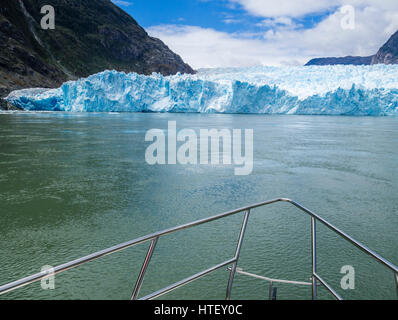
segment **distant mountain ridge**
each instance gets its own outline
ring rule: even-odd
[[[378,53],[372,56],[366,57],[353,56],[341,57],[315,58],[309,61],[305,66],[320,65],[363,65],[386,64],[398,64],[398,31],[393,35],[392,35],[388,41],[379,49]]]
[[[370,65],[374,56],[365,57],[353,56],[349,56],[345,57],[338,57],[316,58],[309,61],[306,65],[306,66],[319,65]]]
[[[59,87],[63,82],[87,76],[108,69],[145,74],[156,72],[166,75],[181,73],[194,73],[194,70],[160,40],[149,36],[132,17],[108,0],[2,0],[0,11],[0,98],[12,90],[33,87]],[[43,30],[39,24],[43,16],[40,11],[44,5],[52,5],[55,10],[55,30]]]

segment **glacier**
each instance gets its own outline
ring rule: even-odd
[[[200,69],[196,75],[179,74],[165,77],[159,74],[143,75],[113,71],[106,71],[77,80],[64,83],[60,88],[54,89],[37,88],[20,90],[11,92],[6,99],[19,108],[30,111],[100,112],[159,112],[279,114],[322,115],[366,115],[375,116],[398,115],[398,65],[375,65],[371,66],[333,66],[267,67]]]

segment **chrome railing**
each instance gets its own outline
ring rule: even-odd
[[[264,281],[269,282],[269,300],[273,300],[273,285],[276,283],[292,285],[301,286],[312,286],[312,282],[294,281],[290,280],[276,279],[263,276],[243,271],[243,269],[237,268],[236,273],[253,278],[259,279]],[[229,271],[232,268],[228,268]]]
[[[315,301],[317,297],[317,288],[320,284],[327,289],[336,299],[342,300],[341,296],[324,280],[318,275],[317,270],[316,232],[317,222],[321,223],[391,270],[394,274],[394,278],[396,289],[398,295],[398,268],[393,264],[334,226],[310,210],[304,207],[296,202],[289,199],[279,198],[228,212],[218,215],[155,233],[127,242],[112,247],[56,267],[7,284],[0,287],[0,295],[10,292],[30,284],[71,269],[86,263],[140,244],[151,241],[148,251],[137,280],[131,298],[133,300],[137,300],[142,286],[145,274],[154,252],[159,238],[167,235],[234,215],[240,213],[245,213],[234,257],[210,268],[168,286],[142,298],[139,300],[151,300],[162,296],[200,278],[224,267],[230,266],[230,273],[226,293],[226,298],[228,301],[231,297],[232,286],[236,273],[242,272],[237,270],[237,266],[244,237],[248,221],[250,214],[253,209],[273,204],[279,202],[286,202],[291,204],[311,216],[312,260],[312,297]]]

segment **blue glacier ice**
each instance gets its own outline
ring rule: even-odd
[[[165,77],[159,74],[153,74],[149,76],[112,71],[106,71],[75,81],[66,82],[59,89],[27,89],[12,92],[6,99],[15,105],[26,110],[81,112],[160,112],[229,113],[279,114],[328,115],[398,115],[398,65],[375,65],[373,66],[322,66],[300,67],[262,67],[211,69],[202,69],[195,75],[177,75]]]

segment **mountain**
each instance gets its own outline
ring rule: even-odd
[[[160,40],[149,36],[146,32],[132,17],[108,0],[59,0],[55,1],[43,0],[2,0],[0,11],[0,97],[5,95],[12,90],[33,87],[59,87],[63,82],[87,76],[107,69],[144,74],[150,74],[155,71],[165,75],[180,73],[194,73],[193,69],[188,65],[184,63],[180,56],[174,53]],[[42,6],[52,4],[55,10],[55,30],[42,30],[40,23],[44,15],[40,13]]]
[[[333,57],[327,58],[318,58],[310,60],[305,66],[318,65],[363,65],[386,64],[398,64],[398,30],[379,50],[377,54],[369,57],[352,57],[352,56],[337,58]]]
[[[366,57],[352,56],[348,56],[346,57],[342,57],[338,58],[334,57],[322,58],[316,58],[309,61],[305,66],[320,65],[370,65],[372,61],[373,56]]]
[[[378,52],[373,58],[372,60],[372,64],[398,64],[398,30],[387,42],[387,43],[382,46]]]

